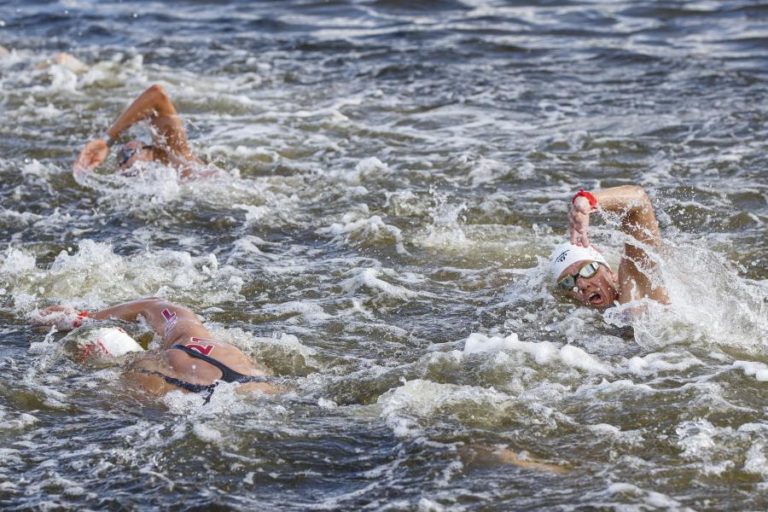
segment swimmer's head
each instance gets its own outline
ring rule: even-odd
[[[564,243],[554,249],[550,261],[550,274],[556,284],[556,289],[561,293],[587,306],[601,309],[609,307],[619,298],[617,277],[601,253],[591,246],[587,248],[568,243]]]
[[[137,162],[142,161],[154,161],[154,146],[145,144],[139,140],[133,140],[119,147],[116,157],[117,162],[120,169],[127,169]]]
[[[122,329],[118,327],[101,327],[94,329],[85,329],[69,339],[65,346],[67,350],[76,361],[83,363],[103,363],[122,356],[131,352],[140,352],[144,349],[129,335]]]

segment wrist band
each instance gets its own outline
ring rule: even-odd
[[[107,147],[110,148],[116,143],[116,139],[112,139],[114,138],[108,136],[106,143]]]
[[[580,187],[579,191],[574,195],[571,202],[574,204],[577,197],[583,197],[587,199],[589,203],[591,210],[593,211],[597,210],[598,203],[597,199],[594,195]]]
[[[89,314],[88,310],[83,310],[78,313],[77,316],[73,322],[73,328],[79,328],[83,323],[86,318],[88,318]]]

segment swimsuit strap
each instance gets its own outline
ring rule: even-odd
[[[204,403],[208,403],[210,400],[217,383],[206,385],[190,383],[174,377],[169,376],[157,371],[153,371],[142,368],[136,368],[135,371],[149,375],[154,375],[163,378],[168,383],[188,391],[195,393],[207,393]]]
[[[235,382],[239,383],[256,382],[269,382],[271,378],[263,376],[251,376],[243,374],[232,369],[228,366],[218,360],[197,351],[182,344],[174,344],[169,348],[181,350],[191,357],[201,360],[217,368],[222,372],[221,381],[229,383]]]

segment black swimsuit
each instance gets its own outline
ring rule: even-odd
[[[208,403],[216,386],[221,382],[231,383],[234,382],[240,383],[255,382],[269,382],[272,378],[264,376],[252,376],[243,374],[232,369],[218,360],[201,353],[193,349],[181,344],[174,344],[169,348],[181,350],[191,357],[201,360],[219,369],[222,373],[221,377],[214,383],[206,385],[190,383],[173,377],[168,376],[160,372],[143,370],[142,373],[150,374],[160,376],[168,383],[194,393],[207,393],[204,403]]]

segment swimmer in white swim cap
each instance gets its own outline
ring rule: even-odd
[[[143,352],[141,345],[129,335],[126,331],[119,327],[101,327],[94,329],[90,329],[76,336],[70,335],[65,343],[67,352],[76,360],[81,363],[98,363],[110,362],[130,353]]]
[[[573,198],[568,213],[570,241],[555,248],[550,259],[550,274],[556,285],[557,291],[587,306],[600,309],[641,299],[648,298],[664,304],[668,303],[667,294],[657,275],[656,265],[646,250],[659,248],[661,244],[660,232],[653,208],[645,191],[640,186],[628,185],[587,192],[581,189]],[[601,253],[591,246],[588,235],[590,214],[599,209],[620,215],[621,229],[628,236],[616,273],[612,270]]]
[[[136,356],[125,373],[128,378],[151,393],[160,395],[175,390],[199,393],[208,401],[216,386],[221,382],[237,384],[237,392],[279,393],[283,389],[275,383],[275,378],[267,375],[245,354],[234,345],[215,339],[193,312],[185,308],[157,298],[146,298],[118,305],[95,312],[78,311],[66,306],[52,306],[33,313],[30,320],[35,324],[56,326],[60,330],[70,330],[90,321],[114,319],[126,321],[137,321],[142,317],[162,339],[162,349],[143,352]],[[130,342],[121,337],[120,341],[107,347],[103,340],[104,349],[109,352],[120,352],[129,348]],[[102,350],[98,347],[91,350]]]
[[[78,177],[88,173],[105,161],[111,148],[116,145],[121,134],[140,121],[148,120],[152,128],[153,138],[152,144],[146,144],[140,140],[132,140],[118,146],[116,157],[119,170],[125,172],[138,162],[157,162],[176,169],[182,178],[189,178],[209,176],[220,172],[212,167],[206,167],[204,163],[192,153],[181,119],[164,88],[159,85],[152,85],[141,94],[114,122],[106,132],[107,139],[98,138],[88,142],[79,155],[73,167],[73,173]]]

